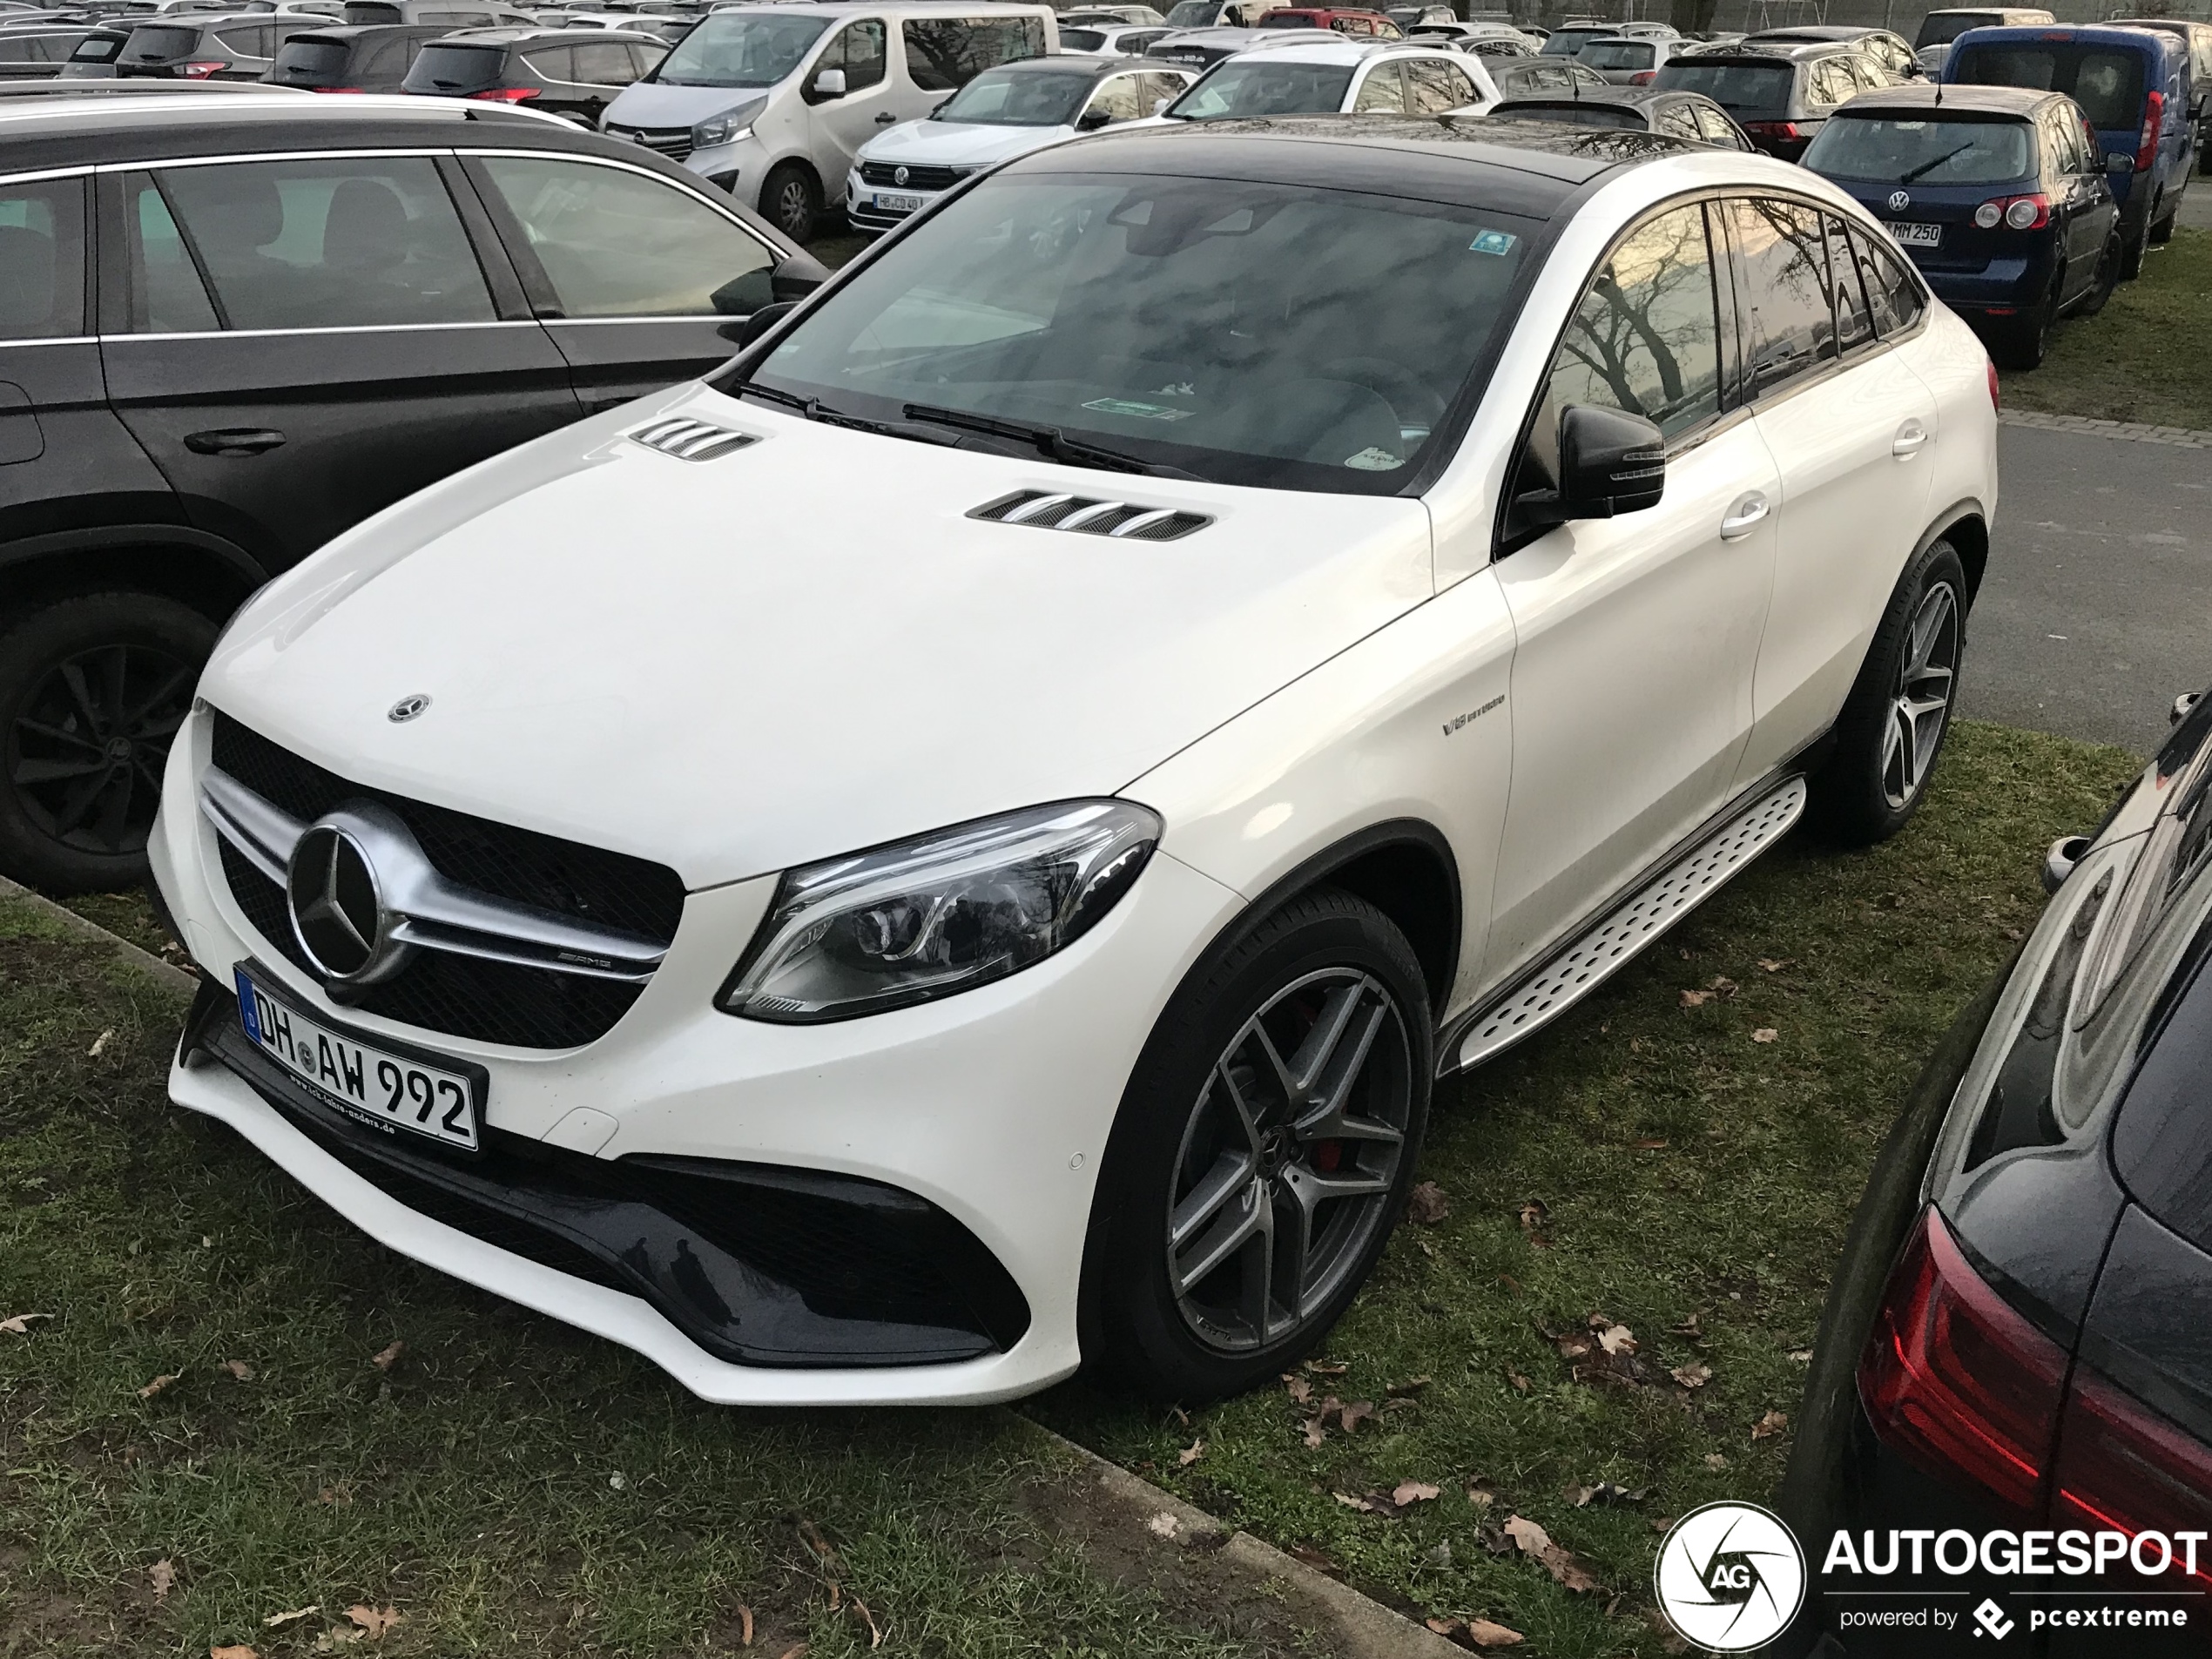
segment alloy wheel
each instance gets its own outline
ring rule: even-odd
[[[813,214],[809,192],[805,182],[794,175],[786,179],[778,190],[774,199],[775,217],[779,228],[794,239],[800,239],[810,228]]]
[[[1276,992],[1222,1051],[1194,1103],[1171,1174],[1165,1246],[1170,1285],[1187,1325],[1204,1344],[1217,1352],[1245,1352],[1278,1343],[1317,1314],[1353,1271],[1388,1219],[1413,1107],[1413,1049],[1398,1001],[1378,977],[1349,967],[1310,973]]]
[[[1957,595],[1947,582],[1931,586],[1914,616],[1907,637],[1884,742],[1882,772],[1883,792],[1892,810],[1904,808],[1918,796],[1932,770],[1952,699],[1959,652],[1960,629]]]
[[[190,706],[197,665],[157,647],[116,643],[66,658],[39,680],[15,715],[7,735],[7,775],[33,823],[53,839],[80,851],[101,854],[130,854],[144,848],[156,811],[169,747]]]

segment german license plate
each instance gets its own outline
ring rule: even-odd
[[[1940,245],[1942,226],[1937,224],[1896,222],[1886,223],[1886,229],[1898,243],[1907,247],[1935,247]]]
[[[418,1134],[450,1148],[473,1153],[481,1150],[484,1085],[481,1075],[428,1062],[421,1056],[354,1037],[303,1013],[257,983],[244,964],[233,969],[244,1035],[323,1102],[351,1118],[390,1132],[397,1129]]]
[[[918,211],[927,205],[927,198],[918,195],[876,192],[873,199],[875,206],[885,212],[910,213]]]

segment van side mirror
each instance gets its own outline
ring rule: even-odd
[[[2121,152],[2107,152],[2103,159],[2103,170],[2107,175],[2124,176],[2132,174],[2135,169],[2135,159],[2134,156]]]
[[[1110,124],[1113,118],[1110,111],[1105,109],[1094,107],[1082,111],[1075,124],[1076,131],[1085,132],[1097,131]]]
[[[1551,525],[1581,519],[1606,518],[1656,506],[1663,497],[1665,477],[1664,439],[1657,426],[1641,416],[1599,405],[1569,405],[1561,415],[1559,435],[1559,487],[1556,491],[1532,491],[1514,502],[1516,516],[1530,525]]]
[[[813,91],[817,98],[824,99],[835,99],[846,96],[847,91],[846,72],[841,67],[819,71],[813,84]]]

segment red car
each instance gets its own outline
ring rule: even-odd
[[[1396,39],[1404,37],[1397,24],[1382,13],[1367,10],[1316,7],[1272,9],[1261,17],[1258,25],[1261,29],[1325,28],[1355,37]]]

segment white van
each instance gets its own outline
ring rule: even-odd
[[[711,13],[647,77],[624,90],[606,109],[601,129],[671,158],[747,201],[795,240],[805,240],[815,231],[826,197],[825,180],[840,186],[862,145],[887,127],[924,117],[986,68],[1057,51],[1057,19],[1049,6],[1001,3],[868,5],[842,3],[752,5]]]

